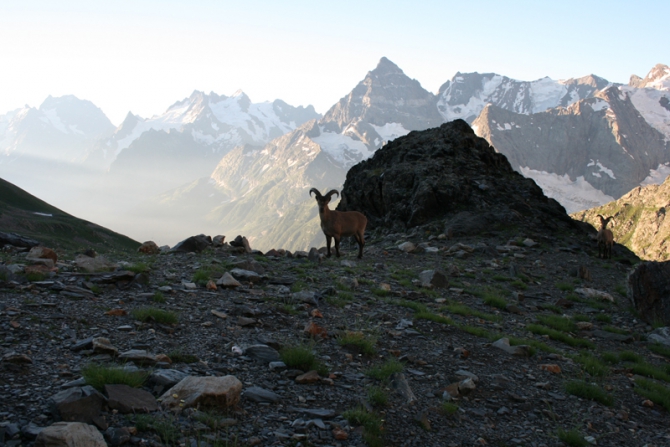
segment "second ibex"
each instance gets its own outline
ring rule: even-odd
[[[321,224],[321,228],[326,236],[327,246],[327,256],[331,257],[331,239],[335,239],[335,249],[337,257],[340,257],[339,249],[341,237],[354,236],[358,244],[359,248],[358,259],[362,258],[364,244],[364,233],[367,223],[367,219],[362,213],[355,211],[349,211],[343,212],[329,209],[328,204],[333,194],[339,195],[338,190],[331,190],[323,196],[315,187],[310,190],[310,196],[314,193],[318,205]]]

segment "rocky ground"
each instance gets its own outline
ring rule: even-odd
[[[626,275],[631,266],[631,259],[599,260],[593,239],[500,231],[477,237],[449,238],[419,233],[370,236],[362,261],[355,258],[357,247],[344,245],[343,258],[318,259],[305,253],[249,253],[226,244],[196,253],[105,255],[117,264],[116,272],[88,273],[76,267],[73,253],[58,253],[57,273],[25,275],[20,265],[29,264],[25,252],[4,251],[0,297],[0,445],[33,445],[40,430],[58,420],[52,397],[61,391],[82,386],[81,374],[89,364],[122,365],[126,356],[141,358],[124,366],[152,374],[139,388],[158,398],[183,376],[235,376],[243,385],[240,401],[228,408],[183,408],[177,412],[148,403],[149,413],[105,406],[90,420],[112,445],[244,446],[249,445],[322,446],[388,445],[393,446],[556,446],[561,445],[670,446],[670,418],[660,395],[642,395],[639,374],[656,377],[650,382],[663,384],[670,379],[669,360],[646,340],[653,328],[640,321],[625,296]],[[137,311],[149,308],[174,312],[177,323],[159,322],[157,312],[143,318]],[[315,361],[299,368],[290,364],[300,350],[315,353]],[[216,287],[212,284],[230,271],[240,285],[228,278]],[[587,288],[602,292],[589,297]]]

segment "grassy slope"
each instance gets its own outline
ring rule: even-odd
[[[91,248],[103,253],[115,250],[136,250],[139,245],[136,241],[95,224],[74,217],[52,206],[10,183],[0,178],[0,231],[17,233],[21,235],[35,239],[49,247],[70,250],[75,250]],[[34,213],[50,214],[51,217],[39,215]]]

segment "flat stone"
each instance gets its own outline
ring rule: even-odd
[[[242,327],[249,326],[253,325],[257,323],[257,320],[255,319],[242,316],[241,316],[237,318],[237,325]]]
[[[411,242],[405,242],[403,243],[398,245],[398,249],[404,252],[409,253],[410,253],[416,250],[416,245]]]
[[[41,430],[35,442],[35,447],[107,447],[107,444],[98,429],[90,425],[79,422],[58,422]]]
[[[614,302],[613,296],[606,292],[598,290],[591,288],[577,288],[573,291],[576,293],[587,299],[597,299],[605,301]]]
[[[130,361],[136,364],[136,365],[149,366],[155,365],[157,361],[156,357],[152,354],[149,353],[145,350],[133,349],[120,354],[118,358],[121,360]]]
[[[268,363],[280,360],[280,355],[278,351],[269,346],[262,344],[248,346],[244,351],[244,354],[262,362]]]
[[[170,389],[159,398],[164,407],[174,409],[188,408],[196,406],[203,407],[211,407],[226,408],[236,405],[239,401],[243,384],[235,377],[231,375],[220,377],[215,377],[211,376],[205,377],[188,376]]]
[[[257,273],[253,271],[237,268],[235,268],[230,271],[230,273],[233,277],[239,280],[244,280],[252,282],[258,282],[262,280],[262,277]]]
[[[256,402],[267,402],[274,403],[280,400],[280,396],[273,392],[269,390],[259,387],[253,386],[244,390],[243,395],[246,398]]]
[[[92,339],[92,348],[95,353],[102,354],[108,354],[115,357],[118,353],[118,349],[114,347],[111,343],[109,339],[102,337],[97,337]]]
[[[55,419],[70,422],[78,422],[91,423],[96,419],[105,405],[107,400],[103,395],[90,386],[75,387],[64,390],[56,394],[49,399],[48,404]]]
[[[124,414],[142,412],[151,412],[159,410],[159,406],[155,398],[148,392],[144,390],[130,387],[131,386],[120,384],[114,385],[105,385],[105,391],[108,397],[108,405],[111,409],[115,409]]]
[[[295,379],[296,383],[301,384],[312,384],[318,382],[321,378],[316,370],[312,370],[296,377]]]
[[[226,288],[234,288],[242,286],[242,284],[233,277],[230,273],[226,272],[216,281],[216,285],[219,286]]]
[[[288,410],[299,413],[306,416],[324,419],[329,419],[335,417],[336,415],[335,411],[330,409],[312,409],[298,408],[292,407]]]
[[[172,369],[162,369],[160,370],[155,370],[151,375],[149,380],[156,384],[164,387],[169,388],[175,385],[188,376],[188,374],[184,372],[178,370]]]

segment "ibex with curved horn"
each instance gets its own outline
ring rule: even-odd
[[[328,204],[333,194],[339,195],[338,190],[332,190],[323,195],[315,188],[311,188],[309,192],[310,196],[314,193],[318,205],[321,224],[321,228],[326,237],[327,243],[327,256],[331,257],[331,239],[335,239],[335,249],[337,257],[340,257],[339,249],[341,237],[354,236],[358,244],[359,248],[358,259],[362,258],[364,244],[364,233],[367,223],[367,219],[362,213],[355,211],[342,212],[328,209]]]
[[[601,227],[597,235],[597,241],[599,253],[599,257],[606,258],[611,258],[612,254],[613,240],[613,235],[612,231],[606,228],[608,224],[612,218],[612,216],[605,218],[601,215],[595,216],[600,219]]]

